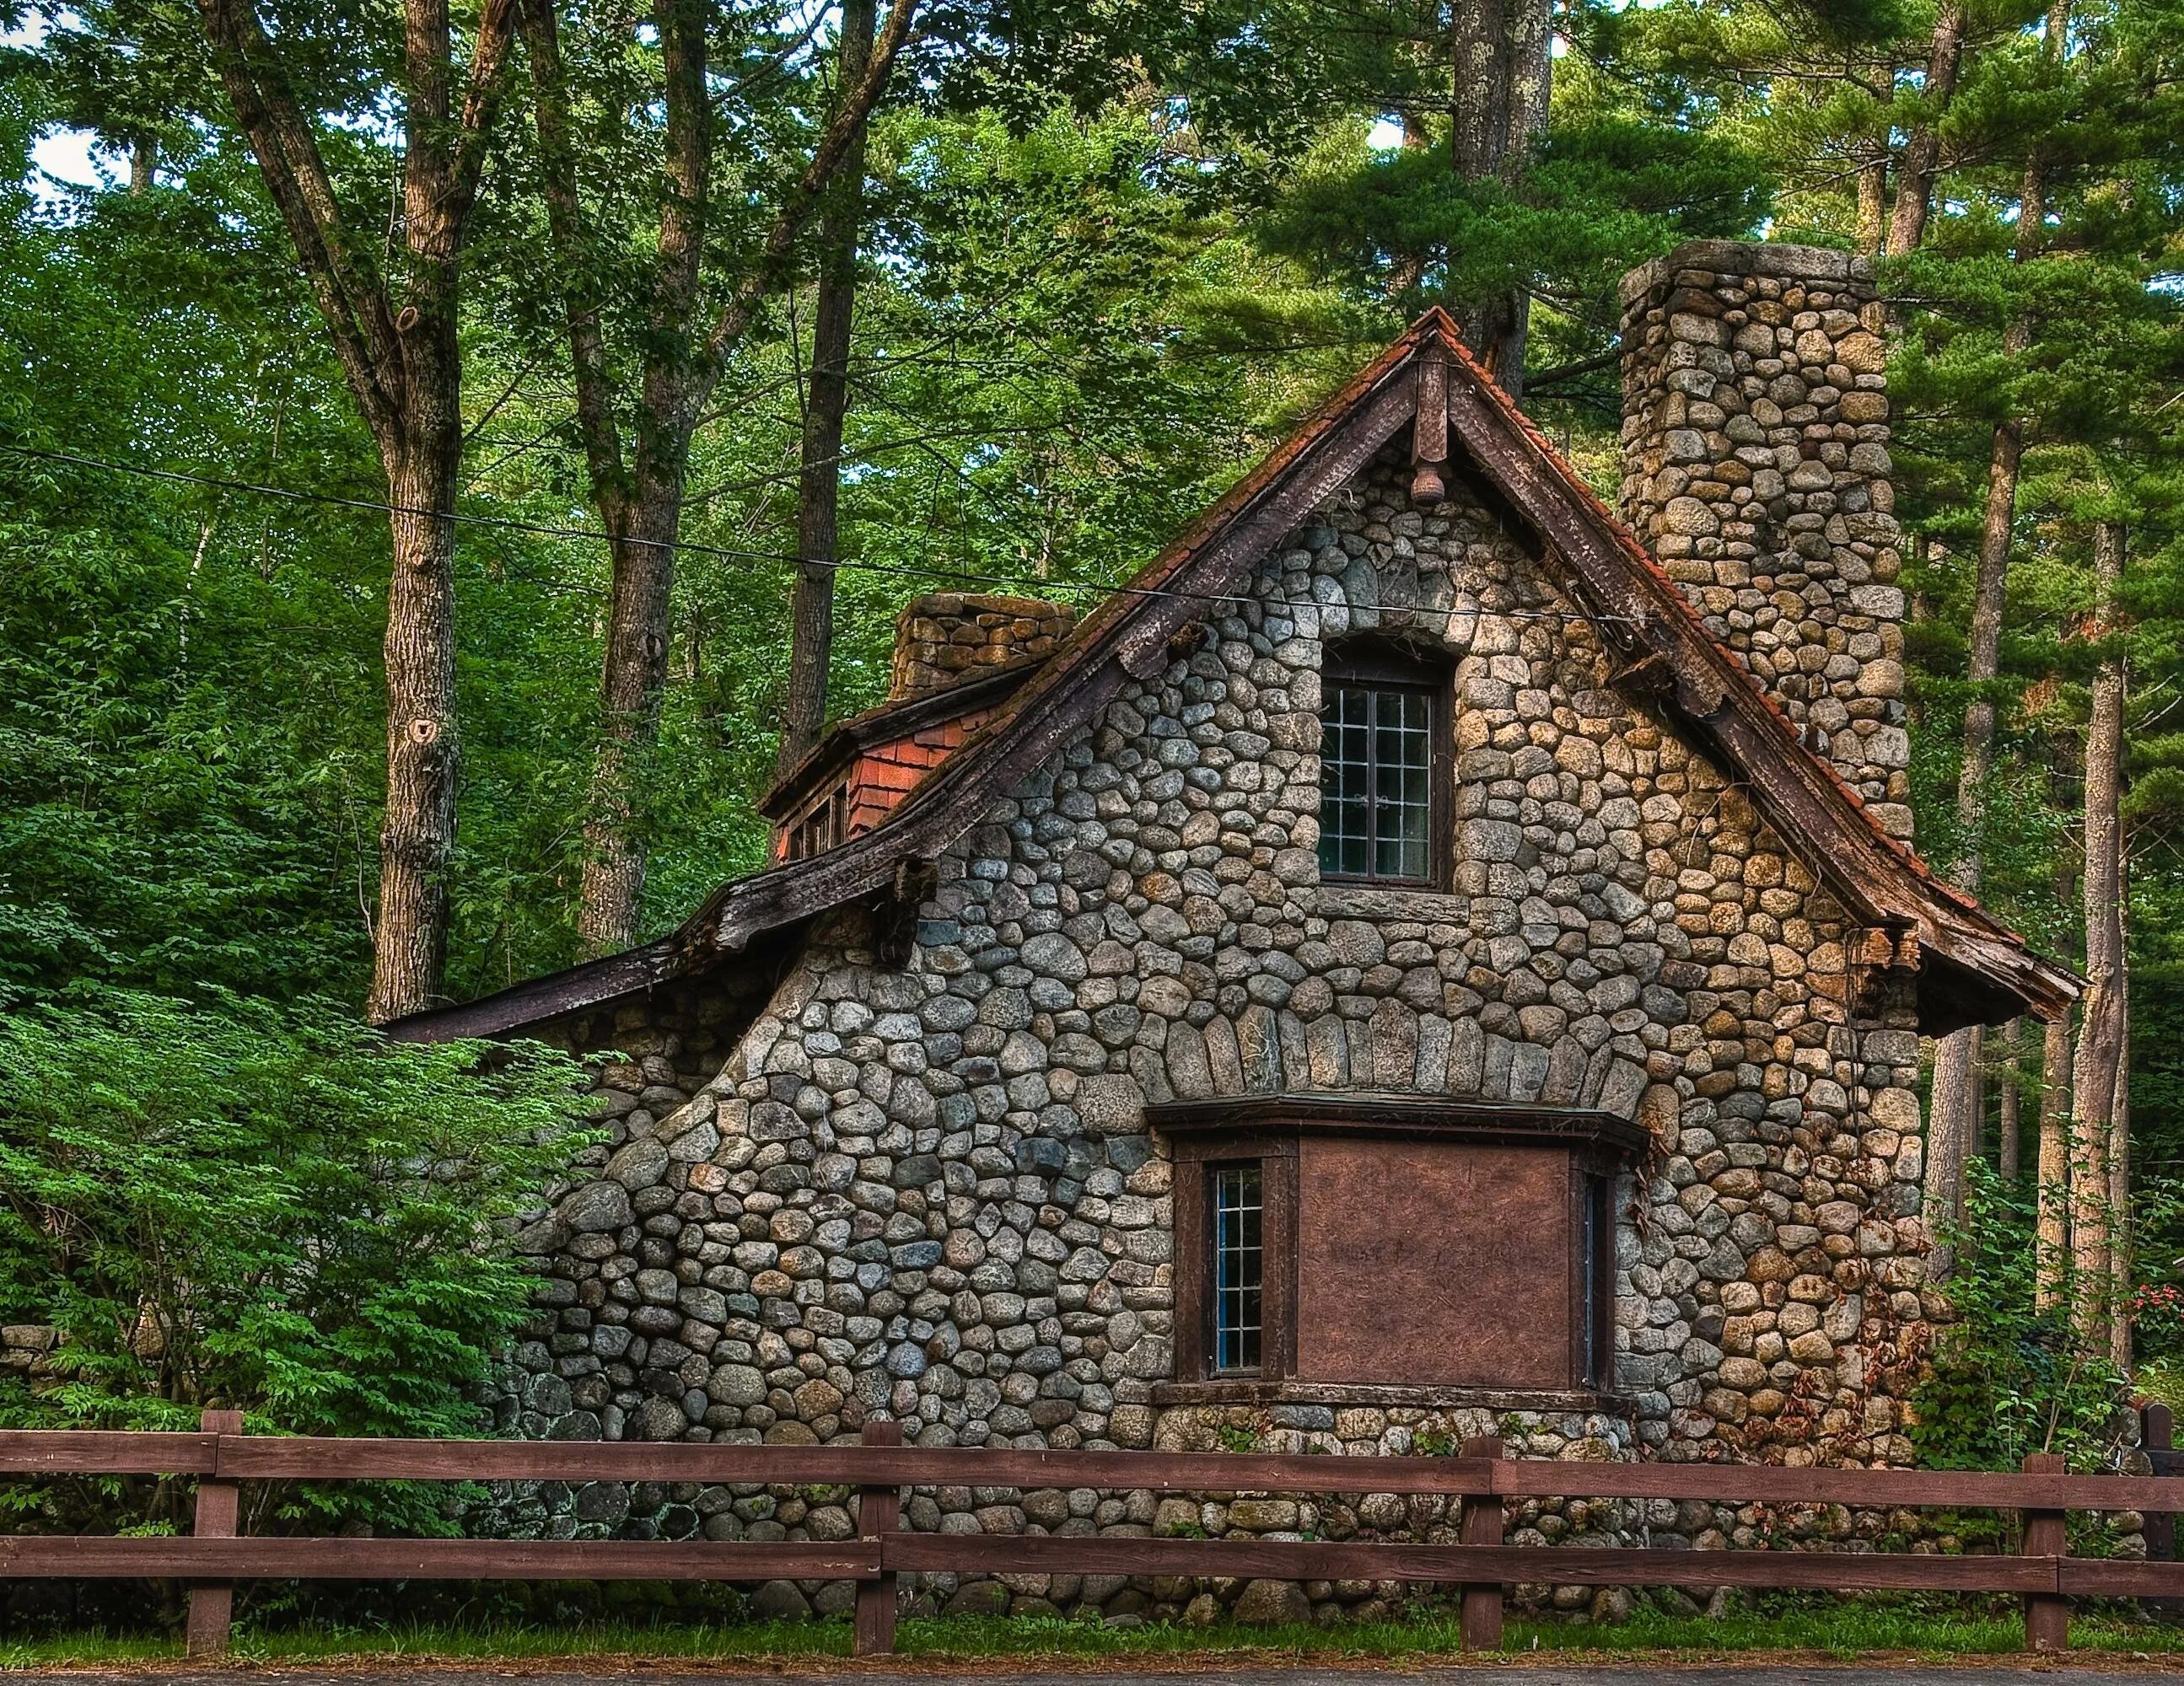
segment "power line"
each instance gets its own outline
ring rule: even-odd
[[[528,536],[615,543],[615,535],[594,529],[399,505],[338,493],[268,485],[233,478],[117,462],[80,453],[0,442],[0,450],[20,457],[145,479],[382,515],[405,515]],[[1127,584],[1112,585],[1048,576],[981,573],[928,564],[891,564],[861,559],[802,558],[793,553],[717,545],[695,540],[623,537],[619,543],[739,561],[766,561],[914,578],[948,580],[977,585],[1009,585],[1050,592],[1057,588],[1151,598],[1171,598],[1203,604],[1318,609],[1318,603],[1279,600],[1273,604],[1235,593],[1190,592]],[[1634,617],[1571,610],[1439,609],[1424,605],[1371,605],[1404,615],[1442,616],[1445,623],[1460,616],[1485,614],[1504,619],[1638,624]],[[575,588],[555,581],[559,589]]]

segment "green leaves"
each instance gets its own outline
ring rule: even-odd
[[[2014,1469],[2028,1452],[2059,1451],[2075,1471],[2093,1472],[2108,1466],[2131,1391],[2128,1380],[2103,1356],[2089,1355],[2070,1330],[2070,1295],[2111,1296],[2113,1284],[2066,1282],[2066,1298],[2052,1309],[2036,1307],[2035,1292],[2036,1194],[2031,1185],[2006,1185],[1983,1162],[1974,1160],[1968,1185],[1965,1222],[1948,1238],[1957,1251],[1947,1292],[1956,1320],[1942,1327],[1931,1357],[1931,1367],[1913,1397],[1914,1416],[1907,1429],[1924,1465],[1954,1469]],[[2141,1221],[2155,1225],[2174,1221],[2177,1202],[2174,1188],[2156,1182],[2139,1194]]]
[[[0,1322],[55,1327],[61,1338],[36,1372],[0,1372],[0,1426],[186,1428],[209,1404],[243,1408],[252,1432],[437,1436],[484,1430],[478,1390],[492,1354],[528,1316],[530,1277],[506,1238],[587,1137],[568,1062],[540,1048],[390,1046],[327,1003],[283,1008],[218,994],[196,1004],[135,992],[80,991],[0,1025]]]

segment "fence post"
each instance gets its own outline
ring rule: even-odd
[[[2159,1477],[2184,1473],[2184,1459],[2174,1447],[2175,1414],[2168,1405],[2150,1402],[2142,1411],[2142,1448],[2148,1460],[2152,1473]],[[2149,1561],[2170,1561],[2176,1559],[2176,1515],[2168,1511],[2144,1513],[2144,1533]],[[2143,1614],[2170,1621],[2184,1611],[2184,1600],[2174,1598],[2148,1598],[2138,1600]]]
[[[235,1586],[231,1581],[196,1582],[190,1589],[185,1653],[191,1659],[224,1657],[230,1647]],[[192,1534],[199,1539],[230,1539],[237,1536],[239,1511],[239,1483],[218,1478],[216,1473],[201,1476],[196,1494]],[[201,1427],[203,1433],[218,1435],[241,1435],[244,1419],[240,1411],[205,1409],[201,1415]]]
[[[1503,1585],[1499,1583],[1467,1583],[1462,1586],[1460,1606],[1460,1643],[1463,1651],[1500,1650],[1503,1637]],[[1467,1545],[1501,1545],[1504,1538],[1504,1512],[1501,1496],[1491,1492],[1484,1495],[1463,1495],[1459,1503],[1459,1541]],[[1501,1460],[1504,1443],[1496,1436],[1467,1438],[1459,1449],[1463,1459]]]
[[[898,1576],[884,1567],[877,1579],[860,1582],[856,1592],[854,1650],[857,1655],[889,1655],[894,1651],[898,1611]],[[884,1485],[862,1484],[859,1490],[858,1526],[861,1540],[883,1546],[887,1534],[900,1530],[902,1509],[900,1488],[893,1483]],[[900,1446],[903,1438],[900,1422],[869,1420],[862,1426],[861,1443],[867,1447]]]
[[[2069,1600],[2059,1594],[2027,1594],[2023,1600],[2026,1650],[2036,1652],[2059,1652],[2068,1650]],[[2058,1557],[2067,1555],[2066,1512],[2060,1509],[2026,1507],[2023,1514],[2022,1555]],[[2030,1454],[2022,1460],[2024,1473],[2059,1475],[2065,1472],[2065,1460],[2058,1454]]]

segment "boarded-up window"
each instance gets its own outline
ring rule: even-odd
[[[1297,1373],[1300,1379],[1363,1383],[1563,1388],[1571,1384],[1573,1251],[1570,1153],[1563,1149],[1313,1137],[1301,1143],[1297,1218]]]
[[[1371,1117],[1343,1120],[1344,1097],[1312,1096],[1256,1103],[1274,1116],[1256,1128],[1246,1122],[1255,1104],[1156,1108],[1174,1135],[1177,1161],[1177,1380],[1554,1391],[1612,1385],[1615,1172],[1628,1146],[1613,1133],[1632,1129],[1622,1121],[1534,1109],[1524,1127],[1503,1107],[1424,1107],[1412,1128],[1376,1128]]]

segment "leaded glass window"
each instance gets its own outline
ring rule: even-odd
[[[1384,666],[1362,665],[1353,672],[1333,664],[1323,681],[1322,785],[1319,859],[1323,877],[1432,885],[1439,880],[1439,763],[1445,755],[1440,688]]]

